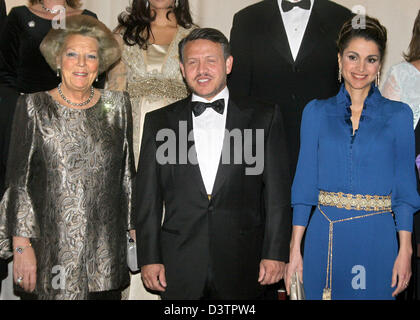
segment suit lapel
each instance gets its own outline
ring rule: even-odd
[[[205,187],[197,161],[197,156],[193,140],[188,139],[187,144],[187,164],[179,164],[176,166],[176,170],[179,170],[180,176],[186,179],[187,182],[189,179],[192,183],[196,184],[199,190],[203,195],[207,197],[207,193]],[[191,133],[193,129],[192,118],[192,113],[190,104],[191,102],[191,96],[189,96],[172,111],[175,113],[174,117],[170,116],[169,121],[174,131],[178,133],[177,138],[177,154],[179,157],[178,152],[180,143],[186,143],[182,140],[186,138],[180,135],[179,126],[181,121],[186,122],[187,124],[187,134]],[[194,160],[193,164],[190,160]]]
[[[243,129],[247,128],[248,125],[251,119],[251,109],[241,108],[233,102],[233,100],[229,99],[225,129],[226,129],[223,143],[222,152],[219,162],[218,170],[216,176],[212,192],[212,196],[216,195],[222,186],[225,180],[229,176],[229,172],[231,169],[231,164],[233,164],[234,158],[234,148],[233,139],[229,139],[229,134],[233,129],[237,129],[241,130],[241,134],[243,134]],[[230,154],[230,159],[229,163],[223,163],[223,155],[228,153]],[[241,156],[243,157],[243,153]]]
[[[306,58],[313,50],[320,41],[327,33],[327,27],[323,23],[321,18],[322,14],[322,1],[315,1],[310,16],[298,54],[296,58],[296,63],[298,63]]]
[[[266,35],[271,35],[273,41],[269,41],[272,45],[289,64],[293,64],[294,62],[290,48],[286,32],[282,18],[281,13],[276,0],[271,0],[269,4],[269,10],[270,14],[267,25]]]
[[[251,109],[241,108],[230,99],[229,99],[225,129],[226,129],[222,150],[222,154],[225,152],[230,152],[230,163],[233,163],[234,157],[234,150],[233,139],[229,139],[228,131],[230,132],[234,129],[239,129],[243,135],[243,129],[247,127],[251,119]],[[190,159],[198,159],[194,145],[194,141],[188,141],[187,145],[187,149],[190,154],[190,156],[186,165],[177,165],[176,167],[181,177],[185,177],[186,181],[190,180],[192,182],[196,184],[200,192],[207,198],[207,194],[200,170],[199,165],[191,163]],[[192,115],[190,104],[191,98],[190,96],[181,103],[173,110],[174,116],[169,116],[169,122],[174,131],[178,133],[178,137],[177,148],[179,148],[180,139],[179,128],[179,123],[184,120],[187,124],[187,132],[189,133],[193,130]],[[212,197],[219,191],[229,173],[230,168],[230,164],[222,164],[222,155],[221,155],[212,193]]]

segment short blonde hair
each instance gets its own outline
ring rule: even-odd
[[[43,40],[40,45],[40,51],[51,68],[56,71],[57,69],[57,59],[62,53],[68,37],[74,35],[80,35],[93,38],[98,41],[99,73],[101,73],[105,71],[121,57],[121,50],[119,44],[112,33],[103,23],[92,17],[87,15],[74,15],[66,18],[66,24],[64,29],[51,29]]]
[[[81,1],[79,0],[66,0],[66,4],[70,7],[76,9],[80,8],[82,5]],[[41,0],[29,0],[29,3],[32,5],[34,5],[41,2]]]

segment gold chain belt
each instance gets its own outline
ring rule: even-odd
[[[131,98],[137,98],[147,96],[161,97],[170,99],[179,100],[187,97],[189,93],[184,83],[173,79],[146,78],[128,84],[127,90]]]
[[[328,252],[326,278],[326,283],[322,297],[323,300],[331,300],[332,280],[333,245],[333,228],[335,223],[345,222],[357,219],[365,218],[377,215],[391,212],[391,196],[383,196],[357,195],[320,191],[319,198],[318,208],[322,215],[326,218],[329,223],[329,231]],[[324,213],[320,207],[321,206],[333,206],[342,209],[353,210],[378,211],[368,214],[357,216],[336,220],[332,220]],[[373,210],[372,208],[377,208],[377,210]],[[367,209],[360,209],[362,208],[369,208]]]
[[[325,206],[333,206],[342,209],[364,211],[379,211],[386,210],[391,211],[391,196],[363,195],[358,194],[354,195],[340,192],[337,193],[333,192],[319,191],[318,204]]]

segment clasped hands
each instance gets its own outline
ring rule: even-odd
[[[162,292],[166,290],[167,285],[165,273],[165,268],[163,264],[150,264],[142,267],[141,270],[141,275],[144,285],[149,289],[154,291],[158,291]],[[258,282],[262,285],[268,285],[276,283],[282,279],[284,274],[285,267],[285,263],[280,261],[267,259],[262,259],[260,263],[260,267],[259,271]]]

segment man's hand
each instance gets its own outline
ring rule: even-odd
[[[260,263],[260,269],[258,281],[261,285],[268,285],[273,284],[279,282],[282,278],[284,274],[285,263],[281,261],[265,259],[262,259]]]
[[[151,290],[164,292],[167,285],[166,282],[165,272],[165,268],[163,264],[150,264],[142,267],[141,268],[141,275],[144,285]]]

